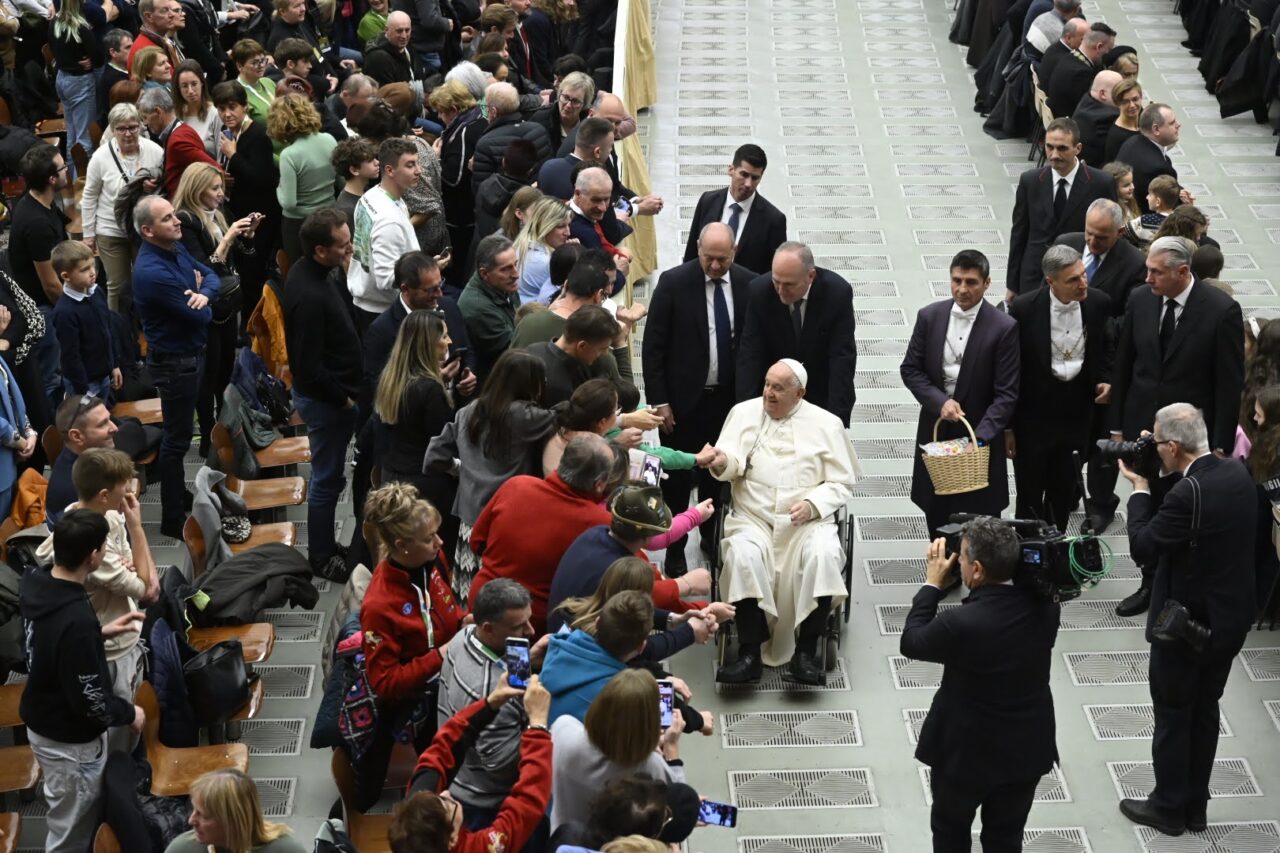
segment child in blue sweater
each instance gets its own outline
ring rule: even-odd
[[[50,263],[63,285],[63,293],[55,305],[51,314],[61,351],[61,367],[66,395],[91,395],[103,398],[110,405],[113,390],[119,389],[122,379],[111,337],[110,311],[104,290],[96,285],[96,266],[93,253],[84,242],[68,240],[54,246],[50,256]]]

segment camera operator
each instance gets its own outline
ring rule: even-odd
[[[1171,835],[1205,830],[1210,775],[1218,741],[1220,700],[1234,658],[1241,649],[1254,615],[1254,546],[1257,505],[1251,477],[1239,460],[1218,458],[1210,452],[1205,421],[1199,410],[1187,403],[1173,403],[1156,412],[1154,434],[1163,472],[1178,476],[1154,514],[1149,482],[1121,462],[1121,473],[1133,484],[1128,521],[1131,554],[1138,562],[1157,565],[1146,635],[1151,646],[1149,675],[1155,725],[1152,751],[1156,786],[1146,800],[1122,799],[1119,810],[1129,819]]]
[[[919,735],[916,758],[931,767],[932,800],[931,824],[934,852],[970,850],[972,821],[981,805],[983,850],[1022,850],[1022,833],[1038,782],[1057,760],[1053,698],[1049,685],[1051,656],[1060,621],[1059,605],[1011,581],[1020,559],[1020,543],[1013,529],[995,518],[979,517],[965,524],[958,558],[963,582],[971,591],[963,607],[937,615],[937,608],[958,555],[947,555],[945,538],[934,539],[928,550],[926,584],[916,593],[901,639],[901,653],[909,658],[944,664],[944,676]]]

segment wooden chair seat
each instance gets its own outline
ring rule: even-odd
[[[264,680],[260,677],[251,682],[249,700],[236,714],[231,717],[231,721],[240,721],[254,719],[258,714],[261,708],[265,693]]]
[[[193,628],[188,631],[188,643],[198,651],[202,651],[223,640],[236,639],[241,641],[244,658],[247,663],[259,663],[269,658],[274,646],[274,626],[270,623],[251,623],[245,625],[204,628]]]
[[[311,456],[308,438],[304,436],[280,438],[264,449],[254,452],[260,466],[264,468],[270,468],[311,462]]]
[[[19,726],[23,724],[19,711],[20,701],[25,685],[21,683],[0,686],[0,728]]]
[[[34,787],[40,778],[40,769],[30,746],[22,746],[0,747],[0,795],[7,792],[28,790]]]
[[[118,839],[111,828],[109,824],[103,823],[100,826],[95,836],[92,853],[121,853],[121,848]]]
[[[130,402],[119,402],[112,409],[112,415],[119,417],[134,417],[144,424],[160,424],[163,420],[160,399],[154,398]]]
[[[345,826],[354,847],[362,853],[389,853],[390,848],[387,836],[391,818],[389,814],[370,815],[359,812],[354,807],[355,777],[344,748],[333,749],[331,768],[334,781],[340,795]]]
[[[233,554],[242,553],[263,544],[274,543],[282,544],[292,547],[296,539],[296,524],[288,522],[253,525],[249,539],[242,543],[228,545]]]
[[[21,834],[21,819],[19,814],[15,812],[0,813],[0,853],[12,853],[16,850]]]
[[[248,510],[255,511],[301,505],[306,500],[307,488],[306,481],[298,476],[272,478],[250,481],[243,481],[229,475],[226,480],[227,488],[239,495],[244,501]]]
[[[244,772],[248,770],[248,749],[246,745],[234,743],[184,748],[172,748],[164,746],[159,739],[160,708],[152,686],[144,681],[134,699],[146,715],[143,736],[147,758],[152,767],[151,794],[159,796],[179,796],[188,794],[193,782],[206,772],[219,769],[234,768]]]

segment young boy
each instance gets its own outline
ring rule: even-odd
[[[111,402],[111,391],[120,387],[122,376],[116,364],[110,329],[110,315],[105,290],[96,286],[96,265],[92,251],[82,241],[67,240],[56,245],[51,252],[50,261],[63,286],[63,295],[56,303],[51,314],[61,351],[61,365],[64,389],[68,396],[90,394]]]
[[[139,631],[145,614],[133,610],[101,626],[85,594],[85,580],[101,563],[110,526],[104,516],[82,508],[68,513],[53,527],[54,566],[49,570],[32,571],[22,581],[19,603],[25,624],[27,664],[30,672],[20,703],[20,714],[27,727],[30,745],[42,772],[45,798],[48,804],[46,850],[50,853],[81,853],[89,847],[100,822],[103,774],[108,753],[106,732],[110,726],[127,726],[140,734],[145,721],[143,709],[111,692],[103,639]]]
[[[348,226],[354,225],[354,210],[361,196],[379,177],[379,166],[376,147],[371,141],[357,137],[352,137],[338,143],[330,155],[330,161],[336,173],[345,179],[344,188],[333,205],[346,214]]]
[[[124,614],[137,610],[139,603],[148,604],[156,600],[159,593],[159,574],[151,554],[141,519],[140,505],[133,491],[134,465],[127,454],[114,449],[92,448],[81,453],[72,467],[72,478],[79,501],[67,507],[67,512],[78,509],[91,511],[106,518],[109,530],[101,563],[86,579],[85,588],[91,605],[99,621],[105,625]],[[111,690],[117,696],[131,701],[142,679],[144,650],[137,634],[130,632],[112,638],[104,644]],[[126,726],[117,726],[108,730],[109,751],[131,751],[137,742],[133,734]],[[37,549],[37,558],[43,565],[55,559],[55,544],[52,535]]]

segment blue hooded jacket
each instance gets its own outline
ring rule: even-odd
[[[554,723],[561,715],[570,715],[583,722],[591,702],[613,676],[625,668],[625,664],[601,648],[591,635],[581,630],[574,630],[570,635],[552,636],[540,676],[542,683],[552,695],[548,723]]]

